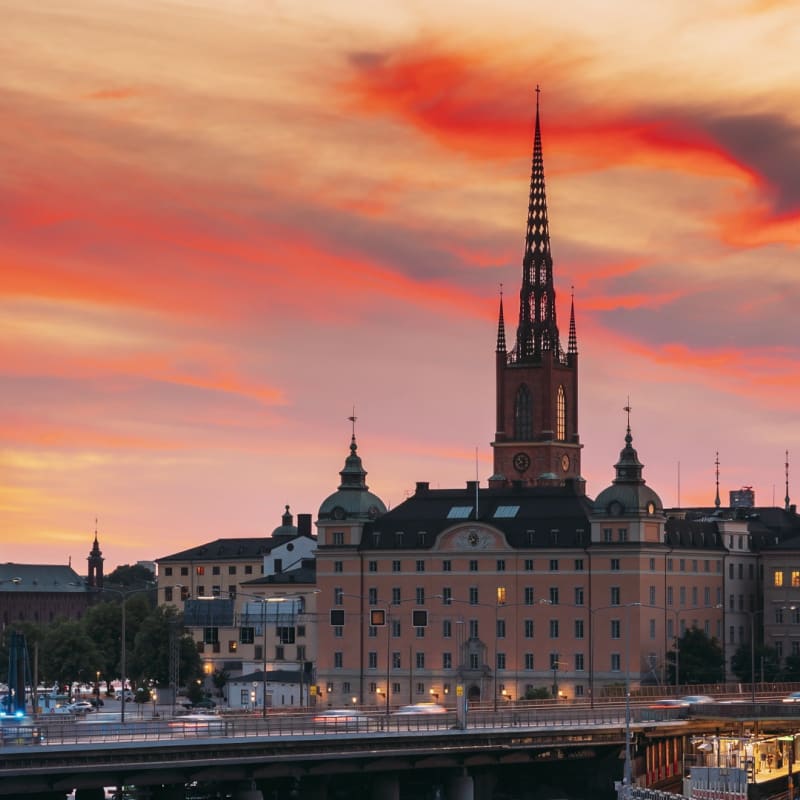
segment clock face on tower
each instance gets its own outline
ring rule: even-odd
[[[566,454],[561,455],[561,468],[563,472],[567,472],[570,467],[570,457]]]
[[[530,465],[530,458],[525,452],[521,452],[514,455],[513,460],[513,465],[516,470],[521,473],[526,471]]]

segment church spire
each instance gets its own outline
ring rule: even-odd
[[[785,499],[784,497],[785,505],[785,509],[787,512],[790,511],[791,503],[790,505],[789,484],[789,458],[788,449],[785,452]]]
[[[719,459],[719,454],[717,450],[715,460],[716,489],[715,502],[715,507],[718,508],[720,507],[721,503],[719,491],[719,468],[720,464]]]
[[[560,350],[559,336],[556,320],[555,301],[543,161],[539,106],[539,86],[536,90],[536,116],[525,252],[523,260],[523,273],[520,297],[520,312],[515,351],[517,362],[541,361],[545,352],[550,351],[554,357],[559,358],[563,355]]]
[[[500,292],[499,313],[497,338],[496,353],[506,353],[505,325],[504,324],[503,301],[502,284],[500,284]]]
[[[98,521],[96,517],[95,522],[95,526],[93,546],[87,559],[88,565],[88,569],[87,582],[90,587],[103,588],[103,564],[104,560],[99,545],[97,526]]]
[[[574,307],[574,286],[571,293],[570,321],[569,328],[568,355],[573,356],[578,354],[577,346],[577,340]]]
[[[632,445],[632,436],[630,422],[630,415],[632,410],[629,399],[628,404],[623,409],[627,414],[627,423],[625,441],[625,447],[621,450],[619,461],[615,464],[616,476],[612,483],[617,484],[622,483],[631,484],[643,484],[644,480],[642,476],[643,464],[639,461],[637,452]]]

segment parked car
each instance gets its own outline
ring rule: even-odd
[[[428,702],[421,702],[415,704],[404,706],[395,711],[395,715],[437,714],[446,713],[447,709],[439,704]]]
[[[126,689],[124,693],[125,702],[130,702],[134,700],[134,694],[132,690]],[[121,701],[123,697],[123,693],[121,689],[117,689],[114,694],[115,700]]]
[[[72,713],[81,715],[95,710],[95,706],[91,702],[84,700],[79,700],[67,705],[66,708]]]
[[[796,691],[791,693],[787,696],[783,698],[782,702],[787,703],[800,703],[800,691]]]

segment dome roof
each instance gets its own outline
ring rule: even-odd
[[[619,461],[615,464],[616,476],[611,486],[602,491],[594,500],[594,509],[596,513],[612,516],[663,513],[663,504],[656,492],[646,485],[642,476],[643,464],[639,461],[637,451],[633,448],[630,425],[628,425],[625,440],[625,447],[621,450]]]
[[[297,527],[293,525],[293,516],[290,512],[290,506],[286,504],[284,513],[282,516],[282,524],[273,530],[272,535],[274,537],[293,537],[297,535],[298,531]]]
[[[368,487],[365,482],[366,472],[363,468],[361,459],[357,454],[357,443],[353,434],[350,446],[350,454],[346,459],[344,469],[340,472],[341,482],[339,489],[324,500],[319,509],[318,519],[343,519],[350,518],[373,519],[387,512],[386,506],[378,496],[368,491]]]

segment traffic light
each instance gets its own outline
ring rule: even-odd
[[[343,626],[345,623],[345,616],[344,609],[330,609],[330,625],[335,626]]]

